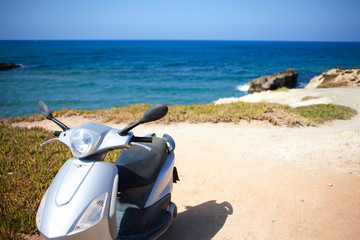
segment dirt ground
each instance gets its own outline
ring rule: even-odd
[[[172,200],[178,205],[178,215],[171,227],[160,239],[196,239],[200,240],[219,239],[360,239],[360,118],[359,114],[350,120],[333,122],[317,127],[296,128],[278,127],[258,122],[234,124],[192,124],[184,123],[167,125],[149,124],[140,126],[133,130],[135,134],[141,135],[154,132],[160,137],[164,133],[170,134],[176,141],[176,165],[181,181],[174,185]],[[349,88],[314,91],[336,103],[354,107],[360,114],[360,88]],[[78,117],[63,120],[66,124],[72,126],[89,120]],[[52,122],[38,122],[27,125],[39,125],[54,130],[58,130]],[[118,128],[125,127],[122,125],[112,125]]]

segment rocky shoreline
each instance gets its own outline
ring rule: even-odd
[[[267,75],[254,79],[250,82],[249,83],[249,87],[248,91],[252,93],[255,92],[259,92],[269,90],[275,90],[282,87],[293,88],[296,86],[298,75],[299,74],[292,69],[288,68],[287,70],[271,75]]]
[[[322,74],[311,79],[308,85],[305,86],[305,88],[322,88],[343,87],[356,86],[360,86],[360,70],[358,67],[348,68],[335,67],[334,69],[331,69],[323,72]]]
[[[274,91],[270,90],[256,91],[251,94],[238,98],[234,97],[230,98],[221,98],[213,102],[216,105],[242,101],[245,102],[263,102],[261,101],[283,104],[289,105],[292,107],[297,107],[318,104],[327,104],[335,102],[331,95],[331,88],[355,87],[356,89],[360,89],[360,69],[356,67],[350,68],[343,68],[337,67],[333,69],[325,71],[320,75],[315,77],[310,80],[309,84],[302,89],[286,89],[282,91]],[[249,87],[253,86],[253,81],[258,84],[262,79],[265,85],[269,86],[269,82],[275,82],[277,78],[284,79],[286,75],[291,75],[298,77],[292,68],[287,70],[273,75],[268,75],[255,79],[249,83]],[[272,81],[268,80],[272,78]]]
[[[0,71],[10,70],[15,68],[19,68],[22,67],[21,65],[13,63],[0,63]]]

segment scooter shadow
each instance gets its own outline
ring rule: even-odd
[[[186,207],[186,211],[179,213],[173,223],[170,227],[158,240],[177,239],[179,240],[184,239],[188,239],[207,240],[212,239],[223,226],[225,224],[227,217],[233,213],[233,208],[229,202],[216,203],[216,201],[212,200],[199,205],[193,207],[189,206]]]

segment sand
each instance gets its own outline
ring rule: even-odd
[[[153,124],[142,125],[133,130],[135,134],[140,135],[155,132],[160,136],[164,133],[170,134],[176,141],[176,165],[181,181],[174,185],[172,200],[178,205],[178,215],[174,223],[160,239],[307,239],[360,239],[360,118],[359,114],[349,120],[331,122],[318,127],[295,128],[279,127],[260,122],[233,124],[193,124],[183,123],[167,125]],[[283,102],[290,98],[295,98],[307,91],[305,95],[314,95],[329,99],[333,103],[350,106],[360,112],[360,88],[296,90],[283,97]],[[90,120],[79,117],[61,119],[70,127]],[[28,126],[39,125],[52,130],[58,130],[54,124],[49,122],[21,123]],[[110,124],[114,127],[121,128],[125,125]],[[273,99],[282,99],[274,94]]]

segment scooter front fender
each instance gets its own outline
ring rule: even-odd
[[[43,198],[39,207],[36,219],[38,230],[45,239],[113,239],[117,237],[116,222],[116,201],[118,178],[117,170],[116,166],[110,163],[102,161],[87,161],[74,158],[67,161],[59,171]],[[79,221],[84,218],[89,207],[98,197],[102,198],[99,202],[102,210],[98,214],[98,220],[94,220],[91,224],[79,225]]]

